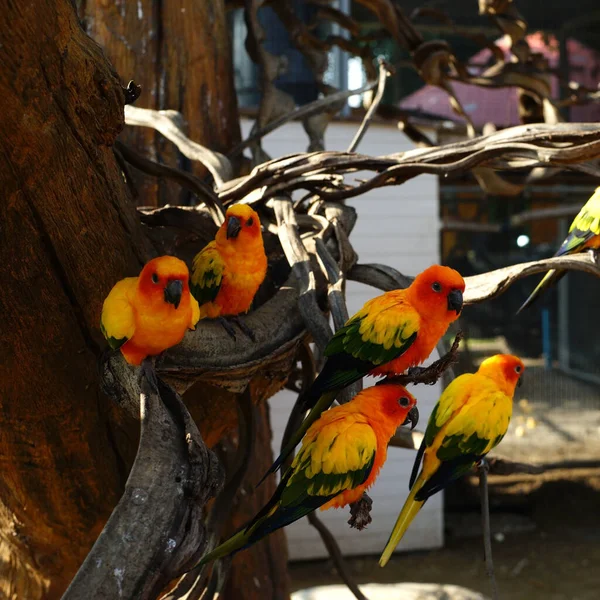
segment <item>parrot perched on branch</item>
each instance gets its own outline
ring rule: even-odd
[[[126,278],[116,283],[104,301],[101,317],[101,330],[113,350],[120,349],[127,362],[133,365],[140,365],[144,358],[159,354],[166,349],[177,344],[182,340],[187,329],[194,329],[200,315],[198,303],[190,294],[189,285],[189,270],[184,262],[174,256],[161,256],[150,261],[145,265],[139,276]]]
[[[205,246],[194,258],[191,279],[191,291],[200,306],[201,318],[218,318],[228,333],[235,339],[235,331],[231,325],[224,317],[228,317],[236,323],[244,333],[254,340],[253,333],[235,317],[249,310],[256,293],[265,278],[267,270],[267,262],[258,214],[248,204],[234,204],[227,209],[224,222],[218,230],[214,240]]]
[[[588,249],[595,249],[600,248],[600,187],[598,187],[571,224],[568,235],[554,256],[559,256],[580,253]],[[550,270],[519,309],[517,314],[536,301],[543,291],[557,282],[566,274],[566,270]]]
[[[468,472],[490,451],[500,443],[507,431],[512,413],[514,391],[524,370],[524,363],[518,358],[511,355],[499,354],[484,360],[476,373],[462,375],[453,380],[443,393],[430,416],[423,441],[418,452],[409,483],[410,493],[400,513],[380,560],[380,566],[385,566],[402,537],[422,506],[429,497],[443,489],[447,484]],[[417,477],[419,465],[421,469]]]
[[[293,450],[309,427],[332,403],[339,391],[367,375],[398,375],[426,360],[447,330],[449,324],[458,318],[463,306],[464,280],[458,272],[448,267],[435,265],[428,268],[417,276],[408,288],[390,291],[369,301],[335,333],[325,350],[326,363],[306,395],[300,396],[289,420],[296,414],[310,412],[264,477],[277,470]]]
[[[364,492],[374,483],[386,459],[388,442],[400,425],[411,423],[411,429],[418,423],[418,412],[415,399],[404,387],[397,384],[381,384],[362,391],[346,404],[338,406],[324,413],[307,431],[300,450],[283,476],[273,496],[253,520],[231,538],[203,557],[200,564],[205,564],[215,559],[248,547],[274,531],[296,521],[317,509],[340,508],[359,500]]]

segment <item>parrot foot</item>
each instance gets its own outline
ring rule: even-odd
[[[373,504],[373,500],[364,492],[362,498],[355,502],[350,504],[350,512],[351,516],[347,523],[352,527],[359,530],[359,531],[365,528],[372,522],[372,518],[370,514]]]
[[[488,462],[485,457],[483,457],[476,463],[476,467],[478,471],[484,471],[489,474],[490,467]]]
[[[230,322],[224,317],[218,317],[217,319],[218,321],[225,330],[230,337],[235,341],[237,340],[236,333],[234,328]]]
[[[154,393],[159,394],[157,377],[155,367],[155,357],[146,357],[142,362],[140,366],[139,377],[139,386],[143,389],[144,380],[148,383]]]
[[[237,316],[233,316],[229,319],[237,325],[242,332],[253,342],[256,343],[256,338],[254,333],[252,329],[247,325]]]

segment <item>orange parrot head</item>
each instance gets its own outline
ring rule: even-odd
[[[417,425],[419,417],[419,413],[416,405],[417,401],[403,385],[388,383],[382,383],[365,389],[353,399],[353,403],[361,403],[364,407],[365,414],[369,414],[370,417],[379,416],[389,422],[393,422],[395,427],[410,424],[412,430]]]
[[[428,319],[451,322],[458,318],[463,306],[463,294],[465,287],[465,283],[461,275],[455,270],[445,266],[433,265],[417,275],[407,291],[412,304],[422,315],[426,315]]]
[[[138,279],[138,290],[144,298],[153,304],[158,305],[165,303],[171,304],[177,310],[182,298],[189,294],[189,272],[185,262],[173,256],[161,256],[150,261],[145,265]]]
[[[514,355],[502,354],[497,354],[486,359],[482,362],[478,370],[478,373],[488,376],[501,385],[510,395],[514,394],[515,387],[521,385],[522,381],[521,377],[525,369],[523,361]]]
[[[224,244],[230,244],[234,246],[254,246],[257,242],[262,245],[261,223],[258,215],[248,204],[234,204],[227,209],[225,217],[225,221],[217,233],[216,240],[219,245]]]

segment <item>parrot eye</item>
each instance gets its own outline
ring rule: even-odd
[[[156,284],[158,284],[159,280],[159,278],[157,274],[155,273],[153,273],[151,278],[153,283]]]
[[[432,285],[432,290],[437,293],[441,292],[442,291],[442,287],[440,283],[438,282],[434,282]]]
[[[247,220],[246,225],[249,227],[251,227],[254,223],[253,217],[251,217]]]
[[[408,407],[410,403],[408,397],[401,397],[398,401],[399,405],[402,407]]]
[[[518,366],[515,366],[515,371],[516,373],[520,373],[522,369],[520,365],[516,365]]]

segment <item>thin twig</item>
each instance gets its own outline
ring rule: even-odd
[[[297,108],[293,111],[281,117],[270,122],[262,128],[256,131],[229,151],[227,156],[232,159],[239,154],[246,148],[278,128],[291,121],[295,121],[312,116],[321,112],[336,104],[356,95],[362,94],[372,89],[377,85],[377,81],[370,81],[361,87],[353,90],[341,91],[331,94],[301,106]]]
[[[356,133],[347,150],[348,153],[354,152],[363,138],[382,99],[384,94],[387,77],[391,74],[390,68],[384,60],[380,58],[379,63],[379,74],[376,94],[365,115],[359,129]]]
[[[420,384],[432,385],[436,383],[447,369],[458,361],[458,349],[461,341],[464,337],[463,331],[458,331],[450,349],[445,355],[427,367],[423,368],[419,367],[409,370],[407,374],[399,375],[389,376],[379,381],[376,385],[391,383],[399,384],[405,386],[409,384]]]
[[[206,204],[215,223],[219,226],[224,220],[225,212],[220,200],[210,187],[205,184],[202,180],[193,174],[175,168],[167,165],[161,164],[144,157],[118,140],[115,143],[115,148],[122,156],[125,161],[142,172],[158,177],[165,177],[176,181],[196,195],[200,200]]]
[[[310,523],[318,532],[329,554],[340,577],[353,594],[357,600],[368,600],[368,598],[363,594],[353,578],[345,562],[339,546],[331,533],[313,511],[307,517]]]
[[[484,554],[486,569],[489,578],[492,592],[492,600],[499,600],[498,592],[493,563],[492,554],[491,528],[490,523],[489,502],[487,478],[487,465],[485,459],[481,459],[478,467],[479,473],[479,480],[481,500],[482,522],[484,541]]]

